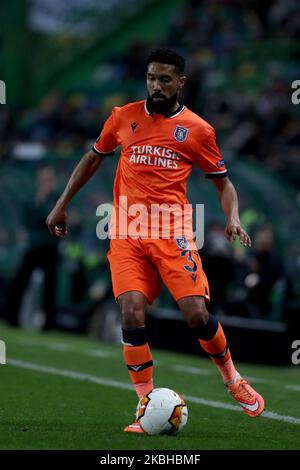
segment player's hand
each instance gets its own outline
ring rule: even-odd
[[[55,207],[53,207],[55,208],[51,211],[46,220],[46,223],[48,227],[51,234],[59,238],[64,238],[68,235],[67,226],[67,215],[65,210]]]
[[[240,244],[244,245],[246,247],[251,247],[251,239],[250,237],[245,230],[241,227],[240,222],[240,221],[233,219],[227,221],[227,224],[225,230],[225,234],[226,238],[230,241],[235,241],[237,235],[240,239]]]

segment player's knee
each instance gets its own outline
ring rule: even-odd
[[[209,314],[207,310],[204,298],[199,296],[188,296],[190,297],[185,297],[179,300],[178,304],[190,328],[198,330],[204,327],[207,323],[209,318]]]
[[[209,318],[209,314],[205,306],[206,305],[204,305],[190,312],[190,313],[187,318],[187,321],[190,328],[194,329],[198,329],[198,330],[204,327],[207,323]]]
[[[131,302],[126,302],[121,305],[121,310],[122,324],[123,328],[129,329],[132,328],[138,328],[144,326],[145,322],[145,313],[143,307],[139,303]]]

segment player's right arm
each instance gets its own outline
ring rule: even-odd
[[[104,158],[109,155],[112,155],[119,144],[115,130],[113,112],[104,124],[103,129],[92,150],[87,152],[82,158],[74,170],[61,197],[58,200],[55,206],[48,216],[46,222],[51,234],[60,238],[64,238],[67,234],[67,216],[66,209],[68,205],[77,192],[89,181],[101,164]]]
[[[60,238],[64,238],[67,234],[67,217],[66,210],[69,203],[79,190],[87,183],[97,170],[105,157],[97,155],[91,150],[84,155],[74,170],[68,182],[64,191],[53,209],[47,217],[46,222],[51,234]]]

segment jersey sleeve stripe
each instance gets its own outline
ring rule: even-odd
[[[228,174],[227,170],[223,170],[225,171],[215,172],[206,173],[205,178],[211,179],[214,178],[222,178],[227,176]]]
[[[92,148],[93,152],[100,156],[109,156],[114,155],[115,151],[115,149],[109,152],[102,152],[98,150],[95,146],[95,144]]]

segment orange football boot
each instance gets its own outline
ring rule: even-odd
[[[239,402],[240,405],[247,414],[251,417],[257,417],[263,412],[264,408],[264,401],[263,397],[256,392],[244,378],[239,377],[234,384],[227,385],[228,391],[235,400]]]
[[[124,432],[133,433],[144,433],[144,431],[141,427],[138,421],[135,422],[129,425],[124,428]]]

